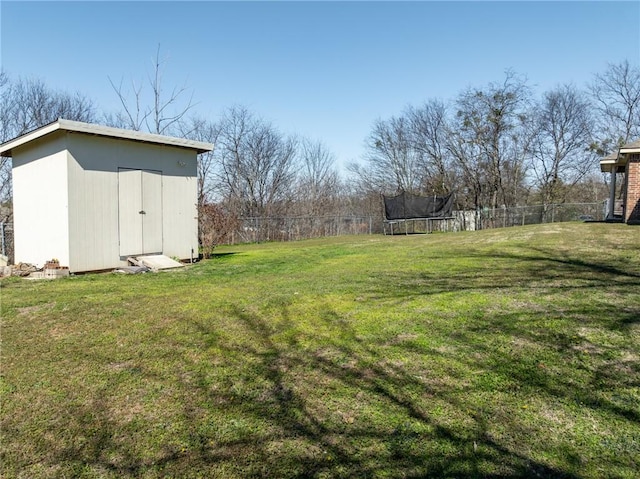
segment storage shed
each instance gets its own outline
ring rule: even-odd
[[[213,145],[184,139],[61,119],[0,145],[0,155],[12,157],[15,261],[41,265],[54,258],[74,272],[110,269],[127,265],[127,257],[151,254],[160,254],[181,259],[188,259],[198,255],[197,186],[197,154],[212,150]]]

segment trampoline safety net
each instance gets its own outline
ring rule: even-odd
[[[389,196],[383,195],[386,220],[396,220],[422,218],[436,218],[451,217],[453,206],[453,193],[443,196],[422,196],[404,192],[396,196]]]

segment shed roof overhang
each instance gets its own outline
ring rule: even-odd
[[[13,157],[13,150],[28,143],[59,131],[79,133],[140,142],[161,145],[165,145],[194,150],[199,154],[213,150],[214,145],[210,143],[201,142],[180,138],[148,133],[138,131],[122,129],[87,123],[61,119],[58,120],[24,134],[1,145],[0,146],[0,156]]]

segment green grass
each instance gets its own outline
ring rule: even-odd
[[[11,279],[1,282],[1,477],[319,477],[564,477],[569,478],[636,477],[640,468],[640,229],[621,225],[573,223],[451,234],[344,237],[284,244],[265,244],[219,248],[216,258],[177,271],[142,275],[95,274],[47,282]]]

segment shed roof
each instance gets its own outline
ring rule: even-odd
[[[13,150],[30,142],[58,131],[67,131],[112,138],[129,140],[138,142],[165,145],[195,150],[198,154],[213,150],[213,144],[180,138],[104,126],[100,125],[62,119],[58,120],[26,133],[0,145],[0,155],[9,157],[13,156]]]

